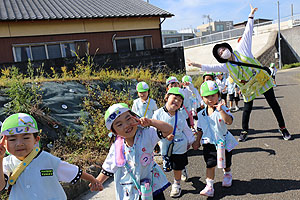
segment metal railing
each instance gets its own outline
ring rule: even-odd
[[[205,45],[222,41],[236,38],[241,37],[245,29],[244,26],[243,28],[239,28],[211,34],[186,40],[181,41],[174,43],[164,45],[164,48],[173,47],[177,47],[181,46],[185,48],[186,47],[188,47],[196,45]],[[255,35],[273,31],[278,29],[277,22],[278,24],[278,20],[274,20],[272,21],[256,24],[254,26],[254,33]],[[296,15],[283,18],[280,19],[280,22],[291,28],[294,26],[299,26],[300,24],[300,14]]]

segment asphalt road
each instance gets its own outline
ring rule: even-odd
[[[278,72],[276,77],[277,85],[275,92],[276,97],[281,107],[285,120],[286,126],[292,135],[293,140],[289,141],[284,141],[278,131],[278,126],[274,115],[263,96],[259,97],[254,101],[254,105],[250,120],[250,127],[251,131],[247,141],[240,143],[233,151],[232,171],[233,173],[233,184],[231,188],[222,188],[222,169],[216,169],[216,174],[214,187],[215,191],[215,197],[210,199],[272,199],[276,199],[280,200],[285,199],[300,199],[300,119],[300,68],[295,68]],[[189,164],[187,167],[189,174],[189,181],[181,183],[182,191],[182,195],[178,198],[183,200],[202,199],[207,199],[198,194],[205,186],[205,164],[202,155],[202,148],[196,151],[189,149]],[[100,199],[115,199],[114,194],[113,182],[110,182],[102,192],[94,193],[88,193],[77,199],[84,200],[91,199],[95,200]],[[241,129],[241,122],[242,110],[234,113],[235,118],[233,123],[229,128],[233,135],[237,138]],[[169,187],[165,192],[166,199],[173,199],[169,195],[171,188]],[[173,183],[173,173],[167,173],[168,180]],[[244,103],[240,100],[240,107]]]

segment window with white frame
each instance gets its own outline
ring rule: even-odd
[[[151,49],[153,48],[152,43],[152,36],[137,36],[133,37],[119,37],[115,38],[114,43],[115,41],[115,52],[121,53],[124,52],[136,51],[143,50]]]
[[[53,59],[58,58],[71,57],[76,56],[76,54],[79,56],[84,56],[87,52],[88,54],[88,42],[86,41],[64,41],[60,42],[39,43],[23,44],[17,44],[13,45],[13,49],[14,59],[15,62],[19,62],[28,61],[28,59],[33,60],[38,60]]]

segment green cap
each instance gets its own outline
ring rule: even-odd
[[[171,94],[180,95],[184,100],[184,94],[182,89],[178,87],[173,87],[169,89],[167,93],[167,94]]]
[[[105,121],[107,129],[111,130],[111,127],[115,119],[125,112],[131,110],[128,107],[128,105],[124,103],[117,103],[119,104],[114,104],[108,108],[106,112],[105,113]]]
[[[190,76],[186,75],[184,77],[183,75],[182,81],[183,83],[186,82],[192,83],[192,78]]]
[[[201,85],[200,90],[201,97],[202,96],[207,96],[215,94],[219,92],[218,86],[214,81],[210,81],[210,80],[205,82]]]
[[[170,77],[166,80],[166,84],[167,86],[172,83],[175,82],[179,83],[179,82],[176,77],[172,76]]]
[[[212,72],[206,72],[203,74],[203,78],[206,76],[213,76],[214,78],[215,74]]]
[[[275,67],[275,63],[270,63],[270,67],[272,68]]]
[[[139,82],[136,87],[136,90],[139,92],[144,92],[149,91],[150,88],[149,87],[147,83],[145,82]]]
[[[223,75],[223,73],[221,72],[217,72],[216,75]]]
[[[25,113],[16,113],[6,118],[2,125],[1,130],[1,135],[11,135],[29,133],[34,133],[38,132],[38,128],[36,120],[30,115]]]

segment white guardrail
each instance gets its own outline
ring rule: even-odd
[[[212,34],[194,38],[173,43],[165,45],[164,44],[164,48],[173,47],[178,47],[183,46],[185,49],[185,47],[189,47],[197,45],[204,45],[218,42],[231,39],[240,37],[243,33],[245,28],[238,28],[236,29],[229,30],[227,31],[219,32]],[[255,35],[269,32],[276,30],[278,30],[278,20],[274,20],[272,21],[263,23],[255,24],[254,27],[254,33]],[[294,26],[299,26],[300,24],[300,14],[295,15],[287,17],[280,19],[280,26],[281,30],[291,28]]]

